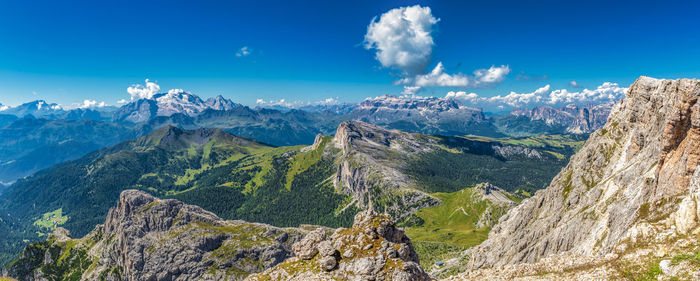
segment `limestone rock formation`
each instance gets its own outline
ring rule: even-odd
[[[562,108],[555,108],[548,106],[542,106],[529,109],[520,109],[512,111],[511,114],[517,116],[524,116],[534,120],[541,120],[550,125],[563,126],[567,132],[576,134],[589,133],[601,128],[605,125],[607,117],[609,116],[613,102],[589,105],[585,106],[580,106],[573,104],[568,105]]]
[[[127,190],[122,193],[116,207],[111,209],[104,225],[99,225],[83,239],[70,239],[68,233],[60,228],[45,242],[34,243],[25,249],[25,253],[9,270],[10,275],[22,280],[54,280],[73,275],[72,280],[241,280],[248,275],[271,267],[292,256],[292,245],[307,232],[300,229],[278,228],[267,225],[240,221],[225,221],[199,207],[185,204],[176,200],[160,200],[141,191]]]
[[[420,136],[394,130],[387,130],[372,124],[356,121],[342,123],[337,129],[334,139],[334,145],[342,150],[341,159],[334,182],[337,188],[346,192],[353,194],[360,206],[367,207],[370,201],[378,198],[371,198],[372,193],[394,193],[394,202],[387,202],[388,212],[395,216],[400,217],[421,208],[437,205],[440,201],[425,193],[409,187],[412,183],[411,179],[401,171],[399,157],[430,151],[436,148],[436,141],[429,139],[418,139]]]
[[[445,146],[439,139],[431,136],[407,133],[396,130],[388,130],[375,125],[359,121],[346,121],[339,126],[333,139],[334,147],[340,150],[340,161],[334,180],[336,189],[352,194],[358,206],[362,208],[375,207],[377,211],[389,213],[399,222],[408,215],[413,213],[422,208],[431,207],[441,204],[440,200],[418,188],[415,180],[405,173],[405,166],[412,158],[424,153],[429,153],[444,150]],[[493,142],[472,142],[475,151],[486,151],[491,155],[505,161],[519,157],[529,159],[542,160],[545,156],[539,151],[529,147],[518,145],[510,145]],[[370,207],[370,202],[377,203]]]
[[[344,228],[337,229],[328,240],[323,230],[316,230],[311,232],[293,246],[295,257],[261,273],[251,275],[246,280],[251,281],[274,280],[282,281],[333,280],[373,280],[416,281],[431,280],[420,266],[418,257],[409,238],[394,223],[387,215],[380,215],[370,210],[356,214],[353,227],[348,229]]]
[[[594,257],[602,262],[607,260],[610,264],[593,267],[613,269],[615,265],[621,266],[621,260],[633,263],[643,260],[658,264],[658,259],[669,258],[684,253],[697,251],[698,222],[700,217],[700,113],[700,80],[683,79],[677,80],[663,80],[641,77],[630,88],[626,98],[614,107],[605,126],[593,134],[578,153],[572,157],[570,163],[554,179],[548,188],[541,190],[502,217],[486,241],[472,251],[472,268],[495,268],[506,265],[541,262],[548,256],[561,255],[561,261],[573,256]],[[660,252],[650,257],[640,254],[641,249]],[[584,259],[570,258],[572,265]]]

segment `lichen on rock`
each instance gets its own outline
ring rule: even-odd
[[[261,273],[251,275],[246,279],[250,281],[275,280],[373,280],[416,281],[432,280],[419,265],[419,259],[409,238],[404,234],[403,230],[397,227],[388,215],[379,214],[370,210],[356,215],[352,228],[339,228],[327,239],[321,239],[323,230],[311,231],[307,236],[293,246],[297,255],[274,267]],[[309,258],[309,253],[316,253]]]

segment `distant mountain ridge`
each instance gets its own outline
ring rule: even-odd
[[[158,93],[149,98],[135,100],[117,109],[112,107],[90,107],[67,110],[57,105],[40,100],[0,111],[0,147],[5,148],[5,155],[0,155],[0,182],[10,182],[56,163],[77,158],[94,149],[98,149],[130,138],[143,136],[163,126],[173,125],[184,129],[218,128],[237,135],[251,138],[273,145],[288,145],[311,144],[317,134],[332,135],[341,122],[352,120],[361,121],[407,132],[449,136],[476,135],[491,137],[523,136],[570,133],[585,134],[602,126],[609,111],[607,105],[590,106],[581,108],[568,106],[561,109],[543,107],[494,116],[485,114],[481,109],[465,106],[458,100],[450,98],[390,96],[386,95],[368,99],[356,104],[339,104],[327,103],[295,109],[250,108],[220,96],[204,100],[193,94],[180,90],[172,90],[165,93]],[[110,132],[104,131],[104,135],[80,135],[89,131],[72,128],[85,120],[98,121],[94,125],[103,128],[111,128]],[[62,153],[44,155],[35,158],[48,149],[56,149],[63,146]],[[69,131],[73,134],[63,134],[56,131]],[[41,132],[35,131],[39,125],[31,124],[41,124]],[[86,139],[92,140],[91,144],[85,143]]]
[[[16,107],[8,107],[1,111],[0,113],[5,114],[11,114],[19,117],[23,117],[27,115],[31,115],[35,117],[42,117],[51,115],[60,114],[64,113],[65,111],[60,105],[53,103],[49,103],[43,100],[35,100],[37,101],[28,102],[20,105]]]
[[[196,116],[208,109],[223,111],[232,109],[241,105],[233,102],[220,96],[210,98],[205,101],[193,94],[185,92],[181,90],[174,89],[166,93],[157,94],[148,99],[140,99],[127,104],[116,111],[113,117],[113,121],[138,123],[148,121],[158,116],[169,116],[180,113],[192,117]]]
[[[516,116],[525,116],[533,120],[542,120],[549,125],[557,125],[565,127],[567,132],[572,133],[579,134],[592,132],[603,127],[611,110],[614,103],[606,103],[583,106],[578,106],[573,104],[560,108],[555,108],[547,106],[536,107],[528,110],[526,109],[515,110],[510,113]]]
[[[318,136],[314,145],[273,147],[247,138],[235,136],[218,129],[183,130],[172,126],[162,127],[145,136],[93,152],[83,157],[45,169],[6,188],[0,198],[0,238],[0,245],[8,245],[7,254],[24,239],[34,240],[37,232],[46,233],[32,224],[36,218],[60,209],[69,217],[64,226],[76,235],[84,235],[103,219],[106,211],[122,190],[132,188],[143,190],[157,196],[176,198],[190,204],[196,204],[226,219],[239,219],[268,223],[278,226],[292,226],[307,223],[336,227],[348,225],[357,211],[371,205],[379,211],[385,211],[402,221],[418,209],[439,204],[440,200],[429,194],[436,192],[453,192],[481,182],[490,182],[510,191],[519,190],[533,191],[546,185],[575,149],[575,144],[570,144],[565,136],[549,145],[545,139],[483,139],[463,137],[447,137],[404,133],[361,122],[346,122],[339,126],[335,138]],[[503,177],[504,171],[511,176]]]

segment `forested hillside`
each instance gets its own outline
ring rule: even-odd
[[[369,150],[362,145],[345,152],[338,137],[318,137],[313,146],[275,147],[232,135],[217,129],[182,130],[175,127],[164,127],[144,137],[91,153],[79,159],[54,166],[7,187],[0,199],[0,243],[4,253],[16,253],[27,242],[39,239],[54,227],[59,225],[68,229],[77,237],[84,235],[104,219],[107,211],[124,189],[139,189],[160,197],[176,198],[190,204],[196,204],[224,218],[268,223],[278,226],[297,226],[301,224],[314,224],[334,227],[349,226],[355,213],[366,206],[353,190],[362,187],[362,182],[350,183],[350,188],[337,180],[341,175],[339,160],[359,154],[386,158],[377,165],[364,165],[370,169],[398,171],[417,192],[451,192],[482,182],[498,182],[502,177],[510,180],[501,182],[504,189],[530,192],[545,185],[576,148],[561,140],[556,142],[562,145],[528,143],[514,144],[512,139],[476,139],[472,137],[445,137],[415,135],[418,142],[414,145],[426,150],[420,153],[407,153],[391,145],[375,147]],[[380,190],[381,186],[372,186],[372,192],[387,195],[373,199],[380,210],[384,208],[382,201],[396,193]],[[48,222],[35,222],[60,209],[65,219],[48,218]],[[414,213],[415,207],[405,206],[400,212]],[[398,134],[378,128],[380,134]],[[497,172],[482,173],[486,167]],[[6,262],[13,254],[3,257]],[[359,125],[365,131],[367,125]],[[386,174],[377,173],[376,178]],[[447,169],[428,168],[433,166]]]

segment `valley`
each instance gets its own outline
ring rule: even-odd
[[[699,1],[435,1],[90,1],[38,1],[4,1],[0,7],[0,281],[608,281],[671,281],[700,280],[700,62]]]
[[[33,280],[45,275],[53,279],[120,279],[124,276],[189,276],[193,278],[240,280],[295,280],[311,278],[341,279],[349,274],[366,278],[469,280],[498,278],[551,279],[642,278],[660,276],[695,276],[697,218],[693,193],[698,188],[696,110],[700,84],[695,80],[659,80],[642,77],[632,86],[629,98],[615,106],[606,125],[586,140],[576,135],[540,135],[525,137],[445,136],[403,132],[360,121],[342,121],[332,136],[317,135],[312,145],[274,146],[216,129],[187,130],[167,125],[139,138],[126,141],[41,171],[6,188],[0,197],[2,244],[8,272],[22,280]],[[144,261],[179,258],[179,252],[194,254],[180,269],[147,266]],[[639,117],[661,101],[668,103],[657,116]],[[132,253],[137,259],[104,258],[119,253]]]
[[[34,234],[47,232],[31,224],[44,214],[60,209],[69,218],[62,226],[78,237],[84,235],[102,221],[121,191],[127,189],[139,189],[159,197],[179,199],[186,203],[198,205],[224,218],[266,223],[282,227],[312,224],[333,227],[348,226],[356,213],[370,205],[378,210],[388,212],[399,221],[408,220],[420,209],[442,204],[442,198],[430,194],[437,192],[455,192],[469,186],[485,182],[492,182],[519,194],[527,194],[543,187],[566,161],[557,155],[570,156],[576,151],[578,140],[565,136],[551,136],[557,142],[543,142],[525,138],[518,139],[522,144],[511,144],[515,139],[470,140],[475,137],[445,137],[415,134],[393,131],[362,122],[347,122],[340,125],[334,137],[319,135],[313,145],[273,147],[250,139],[238,137],[217,129],[184,130],[170,126],[163,127],[144,137],[93,152],[84,157],[44,170],[7,188],[0,200],[0,208],[7,211],[0,228],[6,235],[3,252],[12,253],[24,244],[20,241],[40,239]],[[419,168],[452,164],[449,170],[428,170]],[[512,175],[504,181],[503,173]],[[524,177],[522,173],[530,173],[535,176]]]

